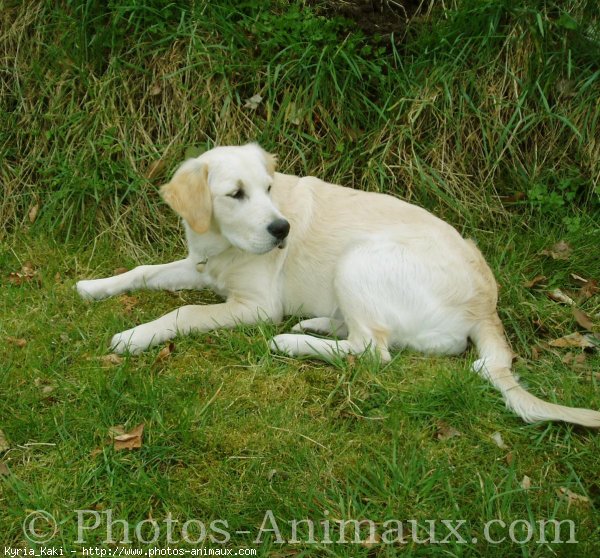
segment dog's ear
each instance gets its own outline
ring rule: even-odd
[[[204,164],[197,168],[183,170],[177,173],[172,180],[161,188],[160,192],[165,202],[188,223],[192,230],[199,234],[203,234],[209,229],[212,215],[212,201],[208,181],[208,166]]]
[[[278,163],[276,155],[264,151],[265,162],[268,173],[273,177]]]

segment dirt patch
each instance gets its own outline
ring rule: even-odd
[[[422,1],[418,0],[328,0],[324,2],[318,2],[319,6],[329,14],[341,16],[354,21],[367,35],[385,35],[403,33],[410,19],[420,11],[427,9],[427,4],[424,6]]]

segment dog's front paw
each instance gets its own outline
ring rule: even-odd
[[[90,301],[103,299],[109,296],[109,294],[102,284],[102,280],[80,280],[75,286],[78,293],[83,300],[90,300]]]
[[[272,352],[275,352],[285,354],[289,356],[293,356],[298,354],[298,335],[290,334],[281,334],[272,338],[269,344],[269,347]]]
[[[123,354],[127,353],[132,354],[139,354],[147,349],[155,343],[153,338],[140,330],[140,326],[114,335],[111,341],[110,350],[118,354]]]

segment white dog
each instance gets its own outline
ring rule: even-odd
[[[391,348],[407,347],[428,353],[456,354],[464,351],[470,338],[481,355],[473,367],[502,392],[508,406],[526,421],[558,420],[600,428],[600,413],[585,409],[565,407],[540,400],[523,389],[511,373],[512,355],[496,310],[497,288],[493,275],[478,249],[448,224],[422,209],[387,195],[365,192],[326,183],[314,177],[299,177],[275,173],[275,158],[254,143],[240,147],[218,147],[182,164],[161,192],[166,203],[183,218],[190,254],[185,259],[162,265],[140,266],[124,274],[104,279],[79,281],[76,288],[82,297],[96,300],[140,288],[176,290],[210,288],[227,298],[222,304],[184,306],[156,320],[115,335],[112,340],[113,351],[137,353],[179,335],[266,320],[280,322],[285,315],[296,314],[313,317],[296,324],[292,334],[277,335],[271,342],[271,349],[290,355],[307,355],[327,358],[369,352],[388,362]],[[306,330],[334,337],[329,339],[307,335]]]

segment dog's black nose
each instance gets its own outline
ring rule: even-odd
[[[290,225],[288,221],[284,219],[277,219],[268,225],[267,230],[272,236],[279,240],[285,239],[288,235],[290,229]]]

